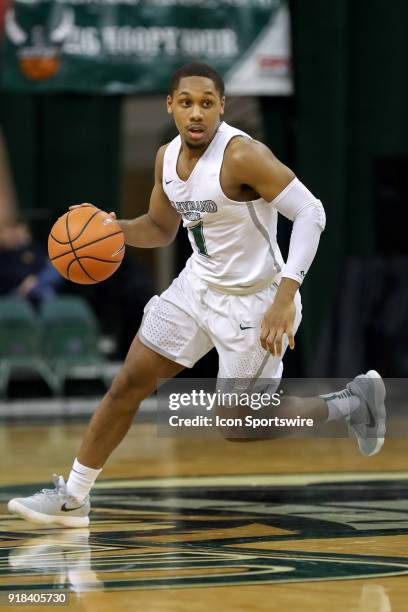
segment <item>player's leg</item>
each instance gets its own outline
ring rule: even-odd
[[[97,408],[88,426],[78,454],[78,460],[81,464],[94,469],[102,468],[109,456],[121,441],[129,429],[136,411],[141,401],[150,395],[156,388],[158,379],[171,378],[183,370],[183,366],[157,353],[143,344],[136,335],[125,361],[112,383],[111,387]]]
[[[386,392],[384,383],[379,373],[374,370],[370,370],[365,374],[360,374],[348,383],[344,389],[327,394],[309,397],[303,397],[289,396],[282,398],[278,408],[266,410],[263,414],[255,415],[263,417],[272,416],[288,419],[312,419],[314,425],[337,420],[344,420],[355,435],[360,452],[368,457],[377,454],[381,449],[384,443],[386,427],[386,411],[385,404]],[[256,437],[245,437],[246,430],[236,428],[221,429],[222,434],[231,441],[238,442],[244,442],[255,441],[268,438],[268,429],[259,430]],[[274,430],[274,435],[269,436],[285,435],[286,429]],[[232,412],[224,409],[222,414],[232,416]],[[264,392],[272,393],[265,388]],[[245,416],[250,411],[246,409]]]
[[[66,486],[61,475],[54,480],[55,489],[43,491],[31,497],[10,500],[8,509],[29,520],[46,524],[58,524],[70,527],[87,526],[90,507],[88,494],[101,470],[103,464],[128,431],[139,403],[156,388],[157,380],[171,378],[185,367],[191,367],[213,347],[212,342],[195,318],[187,314],[193,310],[191,290],[182,273],[160,297],[156,296],[145,306],[145,314],[137,337],[132,344],[125,362],[112,384],[111,388],[102,401],[88,426],[78,457],[75,461]]]
[[[311,397],[298,397],[294,396],[282,397],[278,412],[280,417],[296,419],[298,417],[305,419],[313,419],[314,425],[337,420],[344,420],[350,427],[356,437],[359,449],[362,454],[371,456],[379,452],[384,443],[386,414],[385,405],[385,399],[386,393],[384,383],[379,373],[374,370],[370,370],[365,374],[360,374],[347,384],[345,388],[338,391]]]
[[[230,313],[228,317],[216,316],[214,323],[216,340],[215,344],[220,358],[219,385],[220,391],[227,389],[230,393],[233,388],[245,392],[249,389],[253,392],[263,391],[271,395],[276,392],[279,386],[283,370],[282,358],[289,344],[284,336],[282,356],[274,357],[263,349],[259,340],[261,322],[266,304],[273,302],[273,295],[268,294],[269,289],[264,291],[264,295],[228,296],[229,305],[225,310]],[[367,374],[358,376],[342,390],[328,394],[311,397],[282,397],[278,408],[273,409],[273,415],[285,418],[310,418],[317,424],[335,420],[345,420],[356,436],[361,454],[370,455],[376,454],[383,446],[385,430],[385,387],[379,374],[371,369]],[[258,439],[245,437],[246,428],[222,432],[229,440],[248,441]],[[299,293],[295,298],[296,314],[294,329],[296,333],[301,320],[301,307]],[[221,414],[228,414],[228,407],[220,407]],[[242,334],[236,331],[242,329]]]
[[[45,490],[30,497],[12,499],[8,505],[9,511],[18,514],[21,518],[41,524],[57,524],[67,527],[84,527],[88,525],[90,506],[88,494],[108,457],[121,441],[131,426],[134,415],[141,401],[154,391],[160,378],[171,378],[184,369],[183,365],[176,363],[147,347],[136,337],[133,342],[123,365],[114,380],[109,390],[97,408],[87,428],[78,457],[75,461],[67,485],[61,476],[53,478],[55,489]]]

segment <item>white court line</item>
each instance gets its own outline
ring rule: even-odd
[[[86,416],[92,414],[100,401],[101,397],[89,398],[83,398],[79,397],[77,398],[22,400],[4,402],[0,402],[0,419],[12,417],[26,418]],[[157,405],[157,401],[155,397],[149,397],[141,403],[138,413],[151,414],[155,413]]]
[[[369,481],[383,480],[387,481],[408,480],[408,472],[361,472],[339,473],[317,473],[261,475],[257,474],[243,475],[194,476],[190,477],[170,478],[126,479],[96,482],[95,489],[109,489],[125,487],[156,488],[156,487],[179,488],[215,486],[219,485],[226,486],[248,486],[305,485],[319,483]]]

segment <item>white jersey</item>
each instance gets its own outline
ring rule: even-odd
[[[231,139],[237,136],[251,137],[245,133],[222,122],[212,141],[197,162],[188,180],[184,181],[178,176],[176,168],[181,146],[180,135],[172,140],[165,151],[163,166],[163,188],[171,204],[182,216],[183,224],[187,229],[193,252],[186,266],[199,278],[209,285],[232,292],[255,292],[280,278],[280,273],[284,263],[276,240],[277,222],[277,210],[272,205],[261,198],[254,201],[240,202],[229,199],[223,192],[220,182],[220,175],[225,150]]]

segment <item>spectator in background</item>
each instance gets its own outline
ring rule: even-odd
[[[29,300],[33,305],[37,306],[44,300],[54,297],[57,288],[63,279],[49,262],[47,255],[41,246],[33,240],[28,225],[21,221],[13,221],[0,226],[0,296],[18,295]]]

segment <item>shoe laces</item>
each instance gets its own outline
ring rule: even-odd
[[[45,488],[40,490],[38,493],[34,494],[34,497],[45,495],[57,495],[65,493],[65,483],[63,477],[54,473],[53,478],[54,489],[49,489]]]

